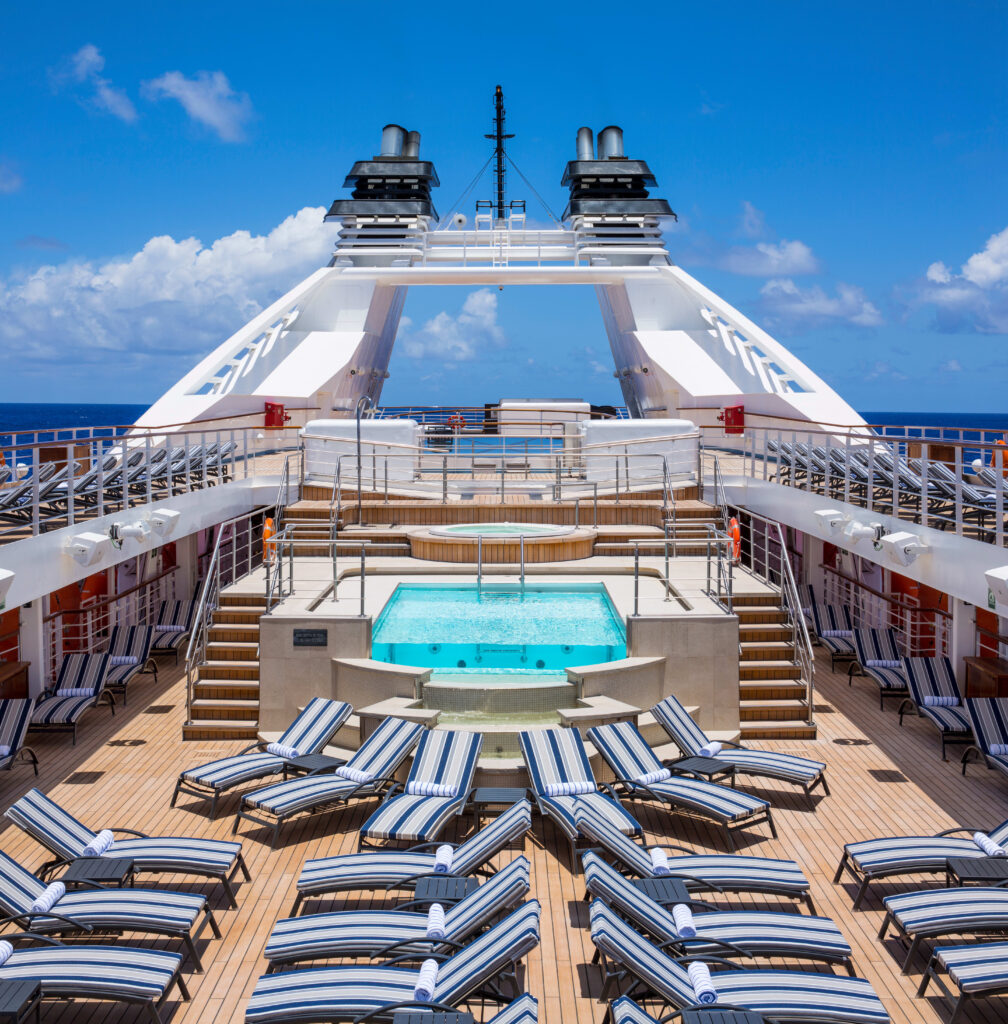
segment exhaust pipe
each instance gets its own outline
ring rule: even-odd
[[[404,145],[402,149],[402,155],[404,158],[415,159],[419,159],[420,133],[416,131],[409,131],[406,136]]]
[[[595,159],[594,148],[594,142],[592,129],[586,126],[583,126],[578,129],[576,137],[576,149],[578,161],[592,161]]]
[[[406,130],[397,124],[387,124],[382,131],[380,157],[398,157],[402,155],[404,141],[406,137]]]
[[[612,125],[604,128],[598,133],[598,156],[599,160],[610,159],[624,159],[623,142],[623,130],[618,126]]]

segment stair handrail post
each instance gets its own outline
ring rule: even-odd
[[[362,539],[360,554],[360,615],[363,619],[365,615],[365,583],[366,579],[365,550],[368,541]]]
[[[520,560],[520,583],[522,592],[524,592],[525,586],[525,534],[519,534]]]
[[[593,481],[593,526],[597,528],[598,524],[598,481]]]
[[[448,489],[447,476],[447,455],[442,455],[442,504],[447,504]]]
[[[579,509],[580,497],[575,498],[574,507],[574,524],[575,528],[579,528]]]
[[[368,408],[373,409],[373,403],[370,395],[364,394],[358,400],[356,408],[356,458],[357,480],[357,520],[358,526],[363,526],[362,513],[362,460],[361,437],[361,421],[364,410]]]
[[[670,601],[669,558],[669,525],[667,519],[664,524],[665,529],[664,546],[664,564],[665,586],[665,601]]]
[[[481,597],[482,568],[482,535],[478,533],[477,538],[477,593],[478,597]]]
[[[634,617],[637,617],[639,613],[639,543],[635,542],[634,549]]]

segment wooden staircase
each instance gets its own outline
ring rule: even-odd
[[[816,726],[807,723],[809,691],[796,658],[791,631],[777,594],[735,596],[732,607],[739,620],[740,658],[739,664],[741,740],[784,738],[811,739],[816,738]]]
[[[198,668],[190,714],[191,720],[183,726],[183,739],[255,739],[258,734],[259,702],[259,618],[265,611],[265,597],[224,591],[220,597],[220,606],[212,614],[212,623],[208,628],[207,661]]]

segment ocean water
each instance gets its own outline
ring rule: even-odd
[[[129,426],[148,408],[148,404],[0,403],[0,443],[11,444],[11,436],[23,432],[44,430],[49,440],[55,431],[61,437],[68,437],[78,428],[100,426]]]

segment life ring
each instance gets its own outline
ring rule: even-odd
[[[459,430],[465,429],[466,421],[464,417],[461,413],[455,413],[448,418],[447,423],[452,429]]]
[[[740,559],[741,549],[741,532],[739,523],[736,517],[732,517],[729,524],[729,534],[731,538],[732,554],[733,561],[737,563]]]
[[[264,522],[263,537],[263,557],[264,561],[267,565],[271,565],[274,559],[276,548],[276,541],[272,539],[275,535],[275,530],[274,521],[271,517],[267,517]]]

